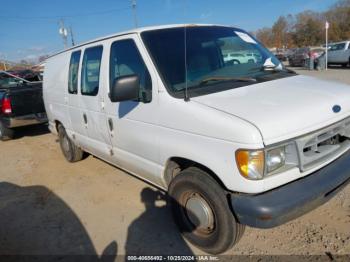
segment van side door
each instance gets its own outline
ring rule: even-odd
[[[108,97],[108,103],[106,103],[107,120],[116,164],[135,174],[142,174],[143,178],[155,183],[160,183],[161,166],[158,164],[159,160],[159,155],[157,142],[158,116],[157,89],[157,76],[145,49],[137,35],[122,36],[117,38],[111,39],[109,43],[110,49],[109,70],[108,74],[109,80],[109,89],[113,85],[114,81],[119,77],[130,75],[138,75],[140,79],[139,101],[127,101],[112,103]]]
[[[70,125],[72,130],[67,130],[68,132],[71,131],[75,134],[76,139],[75,143],[81,146],[81,138],[87,135],[86,130],[82,124],[80,104],[80,92],[78,87],[79,81],[79,73],[81,65],[81,50],[78,50],[71,53],[69,68],[68,79],[68,108]]]
[[[111,143],[106,123],[106,115],[104,111],[105,83],[106,83],[102,73],[104,70],[108,70],[107,65],[104,65],[103,61],[103,52],[104,48],[102,43],[100,44],[90,45],[85,48],[82,59],[80,82],[80,99],[79,103],[81,109],[80,122],[82,126],[86,131],[87,135],[83,139],[83,143],[86,151],[90,152],[108,161],[111,155]]]

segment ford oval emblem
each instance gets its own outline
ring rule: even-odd
[[[341,106],[337,105],[334,105],[332,109],[334,113],[337,113],[341,111]]]

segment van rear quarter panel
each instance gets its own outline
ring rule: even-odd
[[[52,123],[57,120],[63,124],[66,129],[71,129],[70,119],[68,114],[67,97],[68,75],[69,63],[71,52],[64,52],[48,59],[45,66],[43,88],[44,101],[49,121]]]

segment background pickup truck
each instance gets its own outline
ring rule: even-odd
[[[345,67],[349,64],[350,64],[350,41],[345,41],[343,42],[335,43],[331,44],[331,46],[328,52],[328,64],[339,64]]]
[[[33,74],[30,74],[30,78],[23,77],[23,78],[12,72],[8,72],[0,71],[0,140],[8,140],[13,138],[15,130],[18,127],[39,124],[46,123],[47,119],[44,106],[42,94],[42,83],[39,77],[33,79]],[[36,81],[28,81],[28,79]]]

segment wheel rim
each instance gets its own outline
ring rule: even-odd
[[[70,147],[69,146],[69,141],[67,135],[64,134],[62,138],[62,147],[65,152],[69,152]]]
[[[185,203],[184,208],[188,221],[193,225],[194,229],[194,233],[202,235],[207,235],[213,232],[215,227],[215,218],[214,213],[208,202],[198,193],[190,193],[186,195],[186,199]]]

